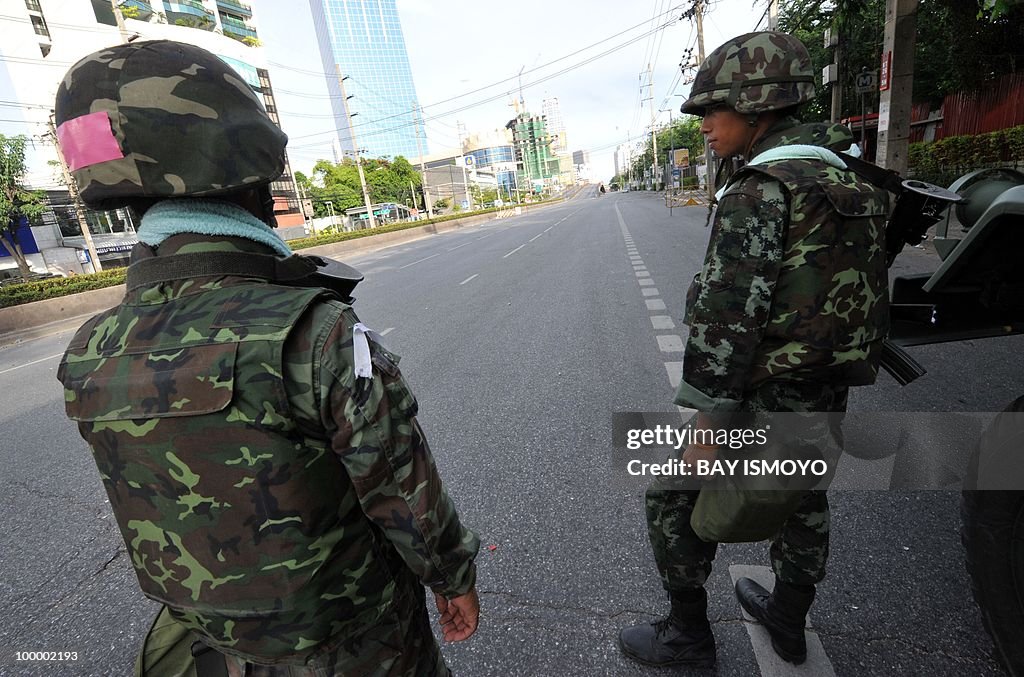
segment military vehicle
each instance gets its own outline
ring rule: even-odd
[[[1019,266],[1024,247],[1024,173],[1008,168],[977,170],[956,180],[947,191],[916,181],[902,181],[903,188],[886,231],[890,265],[904,245],[919,245],[932,225],[937,227],[932,241],[941,263],[933,272],[894,278],[891,289],[891,328],[884,367],[903,385],[926,372],[904,348],[932,343],[990,338],[1024,333],[1024,279]],[[962,449],[961,536],[973,593],[994,643],[996,656],[1011,675],[1024,675],[1024,481],[1024,393],[991,421],[974,448]],[[954,212],[960,228],[950,224]]]

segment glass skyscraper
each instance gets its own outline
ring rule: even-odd
[[[338,139],[344,152],[350,156],[355,146],[349,132],[348,115],[357,114],[352,120],[355,141],[368,157],[401,156],[414,160],[418,156],[415,124],[418,101],[395,0],[310,0],[310,4],[338,132]],[[427,139],[421,139],[425,152]],[[340,77],[348,77],[340,84]]]

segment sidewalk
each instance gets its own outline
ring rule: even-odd
[[[62,332],[76,329],[90,317],[119,303],[125,292],[124,284],[111,287],[0,309],[0,348]],[[379,234],[300,250],[301,254],[313,254],[343,260],[358,255],[417,240],[458,229],[476,226],[499,217],[494,212],[482,215],[466,217],[399,231]],[[565,199],[539,204],[522,206],[522,213],[562,203]]]

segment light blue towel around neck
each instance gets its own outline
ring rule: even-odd
[[[747,165],[758,165],[777,161],[797,159],[818,160],[836,168],[846,170],[848,165],[834,152],[824,147],[802,144],[794,144],[792,145],[780,146],[764,151],[753,158]],[[720,200],[729,186],[726,184],[716,194],[716,199]]]
[[[241,207],[228,202],[212,199],[175,199],[158,202],[145,213],[138,234],[139,240],[152,246],[157,246],[169,237],[184,233],[214,236],[232,236],[252,240],[270,247],[281,256],[290,256],[293,252],[272,228]]]

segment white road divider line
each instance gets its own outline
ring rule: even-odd
[[[523,244],[511,251],[504,255],[502,258],[506,258],[517,252],[522,249],[527,245]]]
[[[399,269],[402,269],[410,267],[419,263],[433,258],[440,255],[439,253],[423,258],[406,265],[399,267]]]
[[[643,296],[647,297],[650,296],[659,296],[660,294],[657,288],[645,288],[641,290]]]
[[[61,357],[64,353],[53,355],[35,360],[30,362],[13,367],[0,371],[0,375],[1,374],[7,373],[21,368],[26,367],[46,361],[52,359]]]
[[[654,330],[670,330],[676,328],[676,326],[672,318],[667,315],[655,315],[650,317],[652,324]]]
[[[550,227],[549,227],[543,231],[545,233],[549,232],[553,227],[554,226]]]
[[[466,279],[459,283],[460,286],[466,284],[478,276],[478,274],[474,274]]]
[[[544,234],[543,232],[535,236],[528,241],[528,243],[534,241],[543,235]]]
[[[681,337],[677,335],[658,335],[656,338],[661,352],[683,352],[684,348]]]
[[[468,245],[468,244],[472,244],[470,242],[466,242],[455,247],[448,249],[449,252]]]
[[[391,332],[396,328],[393,327],[389,327],[380,332],[380,336],[385,336]]]
[[[836,674],[817,633],[805,631],[807,650],[807,659],[802,665],[796,666],[785,661],[775,653],[767,630],[746,613],[736,601],[736,608],[742,611],[745,627],[750,638],[761,675],[773,677],[797,677],[811,675],[818,677],[835,677]],[[729,572],[734,584],[739,578],[746,577],[754,580],[770,591],[774,585],[774,573],[768,566],[730,565]],[[806,625],[811,626],[809,616]]]
[[[682,379],[683,367],[683,361],[674,361],[672,362],[664,362],[665,366],[672,389],[677,389]]]
[[[658,310],[663,311],[667,309],[666,305],[664,301],[660,299],[649,299],[645,301],[645,302],[649,311],[653,311]]]

